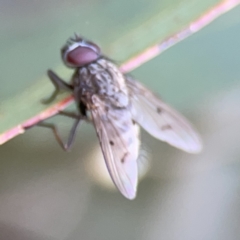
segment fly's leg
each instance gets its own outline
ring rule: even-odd
[[[80,118],[85,120],[85,117],[80,115],[75,112],[69,111],[60,111],[59,110],[58,115],[60,115],[71,118],[76,119],[80,119]]]
[[[68,139],[67,143],[65,145],[65,150],[67,151],[71,149],[74,142],[77,130],[77,128],[82,121],[81,119],[76,119],[71,129]]]
[[[76,131],[78,126],[82,121],[83,120],[90,122],[90,121],[86,116],[82,116],[78,114],[74,113],[76,112],[59,111],[59,113],[57,114],[61,115],[75,119],[75,121],[70,131],[68,139],[66,143],[64,143],[61,137],[55,124],[49,123],[47,123],[43,121],[29,127],[24,128],[27,130],[35,126],[37,126],[44,127],[52,130],[57,141],[63,150],[67,151],[71,148],[74,141],[76,135]]]
[[[79,124],[83,122],[81,121],[84,120],[87,122],[91,122],[91,121],[90,117],[89,119],[86,113],[86,109],[84,109],[83,114],[74,112],[64,111],[60,111],[56,114],[61,115],[75,119],[75,121],[70,131],[67,142],[65,144],[62,139],[63,138],[61,138],[57,128],[54,124],[50,123],[47,123],[43,121],[25,128],[26,130],[34,126],[38,126],[47,128],[52,130],[57,141],[63,150],[67,151],[71,148],[74,141],[76,135],[76,131]],[[59,80],[65,84],[65,83],[61,79]],[[57,90],[56,88],[55,92]]]
[[[73,143],[76,135],[76,131],[79,124],[81,123],[82,119],[76,119],[71,129],[67,142],[65,144],[59,134],[57,127],[53,124],[51,123],[41,122],[35,125],[38,126],[48,128],[52,130],[57,141],[63,150],[68,151],[69,151],[72,146]]]
[[[47,104],[53,101],[56,97],[59,94],[60,90],[64,90],[71,91],[73,90],[73,87],[69,84],[68,84],[55,74],[53,71],[49,70],[47,72],[48,76],[55,87],[55,89],[51,96],[49,98],[42,100],[42,103]]]
[[[71,118],[76,119],[80,119],[85,121],[89,123],[91,123],[91,119],[89,119],[87,115],[81,115],[74,113],[76,112],[64,111],[59,111],[58,114],[59,115],[65,116]]]

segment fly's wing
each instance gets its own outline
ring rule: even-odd
[[[138,123],[150,134],[154,137],[158,139],[166,142],[171,145],[190,153],[197,153],[201,151],[202,147],[201,139],[197,133],[190,124],[184,117],[161,100],[150,91],[141,84],[133,79],[129,76],[126,76],[126,83],[129,89],[130,96],[132,105],[132,115],[134,120]]]
[[[138,178],[137,165],[137,161],[139,149],[138,126],[133,123],[130,111],[127,109],[122,109],[106,108],[105,104],[98,97],[94,96],[94,104],[96,108],[90,110],[92,115],[93,121],[104,157],[108,170],[112,179],[116,186],[119,190],[126,198],[130,199],[134,199],[136,195],[137,182]]]

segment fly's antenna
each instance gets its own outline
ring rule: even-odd
[[[80,35],[75,32],[74,33],[74,37],[71,38],[72,41],[79,41],[83,39]]]

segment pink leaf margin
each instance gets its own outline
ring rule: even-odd
[[[240,4],[240,0],[225,0],[220,3],[216,5],[209,10],[204,14],[175,35],[171,36],[163,41],[148,48],[144,51],[138,54],[120,66],[121,71],[124,73],[130,72],[131,71],[158,55],[172,46],[190,36],[201,29],[206,26],[217,18],[235,7]],[[24,133],[26,128],[28,128],[42,121],[55,115],[60,111],[65,109],[74,101],[73,96],[69,96],[64,99],[48,108],[39,114],[10,129],[0,134],[0,145],[6,142],[20,134]]]
[[[74,101],[73,96],[69,96],[59,102],[48,108],[39,114],[14,127],[12,129],[8,130],[0,135],[0,145],[1,145],[20,134],[24,133],[26,128],[28,128],[35,125],[40,122],[57,114],[58,114],[58,112],[65,109],[66,108]]]
[[[121,66],[122,73],[123,72],[129,72],[135,69],[144,63],[150,60],[177,43],[181,41],[202,29],[203,28],[222,15],[235,7],[240,4],[240,0],[224,0],[218,4],[213,7],[200,17],[176,34],[172,36],[171,36],[158,44],[156,44],[148,48],[139,54],[130,59]]]

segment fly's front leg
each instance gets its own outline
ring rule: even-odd
[[[51,96],[49,98],[42,100],[42,103],[47,104],[53,101],[56,97],[59,94],[60,90],[73,91],[73,87],[69,84],[68,84],[55,74],[53,71],[49,70],[47,72],[48,76],[55,87],[55,89]]]

